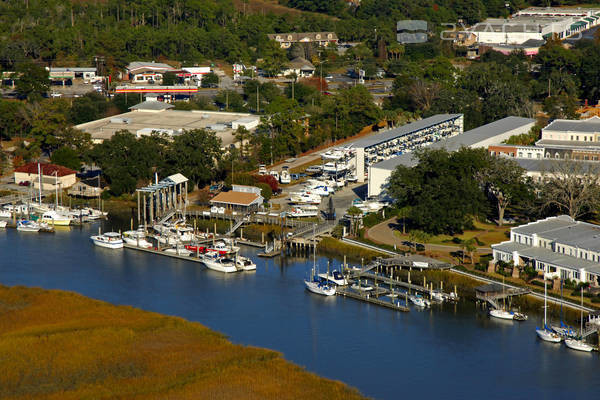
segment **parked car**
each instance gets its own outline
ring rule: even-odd
[[[30,186],[31,182],[29,181],[22,181],[17,184],[20,186]]]
[[[296,180],[300,179],[300,175],[296,173],[294,173],[290,174],[291,181],[292,180]]]

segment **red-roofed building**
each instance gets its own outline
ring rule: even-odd
[[[55,190],[58,183],[58,190],[69,188],[76,183],[76,171],[70,169],[65,167],[53,164],[31,162],[15,169],[14,172],[15,183],[28,182],[36,188],[39,188],[38,165],[42,175],[42,190]]]

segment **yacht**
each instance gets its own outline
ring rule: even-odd
[[[43,213],[41,217],[41,221],[46,223],[50,225],[61,226],[66,226],[70,225],[71,219],[70,215],[65,215],[53,210],[51,210]]]
[[[208,252],[205,254],[201,255],[201,259],[205,266],[209,269],[220,272],[227,273],[237,272],[238,270],[234,261],[228,258],[224,258],[219,256],[218,252]]]
[[[17,223],[17,230],[23,232],[39,232],[41,228],[41,225],[36,222],[28,220],[19,220]]]
[[[318,207],[314,205],[305,205],[303,206],[299,206],[293,207],[289,213],[288,214],[289,217],[296,217],[300,218],[305,217],[316,217],[319,215],[319,211],[320,211]]]
[[[490,310],[489,315],[492,317],[500,319],[510,320],[514,320],[514,314],[508,311],[500,309],[492,309],[494,310]]]
[[[333,189],[332,191],[329,186],[321,185],[322,186],[318,186],[314,187],[307,191],[307,193],[311,194],[315,194],[324,197],[328,196],[333,193]]]
[[[291,177],[289,171],[289,167],[285,166],[282,169],[281,174],[279,177],[279,182],[282,184],[287,184],[291,183]]]
[[[372,291],[373,289],[373,287],[367,284],[364,285],[364,286],[360,284],[360,281],[359,284],[353,284],[351,287],[352,289],[365,292],[368,291]]]
[[[98,235],[91,236],[90,238],[96,246],[108,248],[113,249],[118,249],[123,248],[123,241],[120,234],[116,232],[106,232],[106,233]]]
[[[444,294],[436,290],[430,291],[431,299],[437,302],[444,302],[445,300]]]
[[[319,274],[318,276],[323,279],[327,280],[334,283],[339,286],[343,286],[348,284],[348,282],[345,277],[341,274],[341,272],[337,270],[333,270],[331,274],[323,273]]]
[[[238,255],[235,259],[235,263],[236,267],[240,270],[247,271],[252,271],[256,270],[256,264],[250,259],[246,257],[240,256]]]
[[[132,230],[123,232],[122,237],[124,242],[128,244],[144,248],[151,248],[154,246],[146,239],[146,235],[143,228],[139,228],[136,232]]]
[[[306,192],[301,192],[303,193],[292,193],[290,197],[290,201],[291,203],[300,204],[310,204],[317,205],[321,203],[321,197],[318,195]]]

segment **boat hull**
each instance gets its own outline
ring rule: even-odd
[[[67,218],[61,219],[63,218],[42,218],[41,221],[50,225],[59,226],[69,226],[70,224],[71,220]]]
[[[123,241],[118,241],[108,242],[98,238],[99,237],[93,236],[92,235],[91,239],[95,246],[112,249],[119,249],[123,248]]]
[[[569,348],[573,350],[581,351],[586,352],[590,352],[595,349],[590,345],[586,343],[579,340],[572,339],[568,339],[566,340],[565,341],[565,345]]]
[[[335,288],[327,286],[324,286],[318,282],[304,281],[307,289],[308,290],[313,293],[326,296],[332,296],[336,294]]]
[[[500,310],[491,310],[489,313],[490,316],[494,318],[506,320],[514,320],[514,315],[511,313],[506,311]]]
[[[543,329],[537,329],[536,332],[537,336],[542,340],[548,342],[555,343],[559,343],[562,339],[559,335],[553,332]]]
[[[225,273],[230,273],[237,272],[238,270],[234,264],[224,264],[217,261],[204,259],[202,261],[207,268],[212,270],[215,271]]]

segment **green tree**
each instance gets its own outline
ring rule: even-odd
[[[353,206],[349,208],[348,207],[347,214],[351,216],[351,234],[352,234],[356,235],[358,230],[358,225],[363,214],[363,213],[358,207],[354,206]]]
[[[505,211],[509,205],[525,201],[533,196],[531,189],[533,185],[530,179],[526,179],[525,170],[514,161],[506,158],[490,156],[487,168],[480,169],[476,176],[489,198],[495,201],[497,209],[499,226],[503,226]]]
[[[209,72],[211,73],[206,74],[202,77],[201,84],[202,88],[214,87],[218,86],[219,82],[219,78],[218,75],[213,72]]]
[[[80,153],[68,146],[65,146],[58,149],[52,153],[51,158],[52,163],[56,164],[61,165],[74,170],[79,171],[81,167]]]
[[[17,65],[15,72],[17,77],[15,91],[21,96],[30,100],[40,100],[42,96],[48,92],[50,84],[48,72],[45,68],[33,62],[26,61]]]
[[[280,73],[280,72],[284,67],[287,61],[286,53],[281,47],[279,43],[274,41],[269,41],[262,50],[262,60],[259,64],[259,67],[268,75],[273,77]]]
[[[465,250],[469,253],[472,267],[474,264],[474,253],[476,249],[476,242],[474,238],[467,239],[469,240],[464,241]],[[463,262],[464,264],[464,259]]]
[[[162,85],[167,86],[171,86],[175,85],[179,82],[179,78],[175,75],[175,73],[168,71],[163,74],[162,79]]]
[[[189,180],[199,187],[209,183],[219,175],[218,166],[223,155],[221,150],[222,142],[220,138],[213,132],[200,129],[185,131],[180,135],[175,137],[166,154],[166,161],[165,170],[168,174],[177,173],[181,173],[186,176]]]

